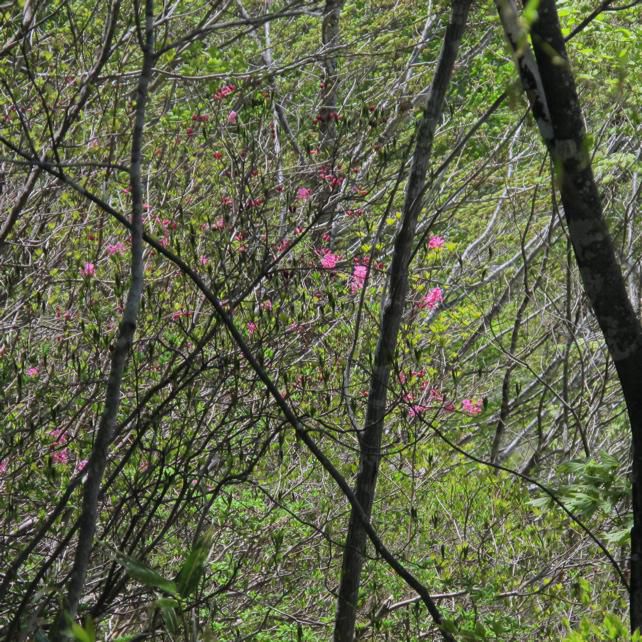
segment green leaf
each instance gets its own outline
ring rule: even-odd
[[[175,583],[162,577],[162,576],[152,569],[135,559],[117,552],[115,554],[116,561],[122,565],[131,577],[147,587],[159,590],[173,596],[180,596]]]
[[[177,575],[176,582],[178,592],[183,597],[189,596],[197,587],[204,570],[204,566],[208,556],[211,545],[211,536],[204,536],[195,543]]]

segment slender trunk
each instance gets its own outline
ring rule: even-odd
[[[339,42],[340,34],[340,14],[343,4],[343,0],[326,0],[322,28],[322,40],[323,52],[322,61],[324,73],[321,85],[321,106],[318,116],[319,120],[320,142],[325,157],[331,158],[335,154],[336,136],[337,98],[337,87],[338,81],[336,49]]]
[[[458,49],[464,30],[471,0],[453,0],[451,21],[447,28],[429,98],[416,134],[416,146],[406,192],[402,221],[396,237],[386,297],[384,302],[379,339],[375,354],[364,427],[360,437],[360,466],[355,489],[356,498],[369,520],[371,516],[381,455],[380,449],[384,423],[389,375],[395,353],[408,287],[408,268],[412,252],[417,220],[421,209],[427,169],[435,131],[440,119],[445,95],[451,78]],[[344,551],[334,635],[335,642],[353,642],[360,582],[366,543],[366,532],[362,521],[353,509],[350,518]]]
[[[345,0],[326,0],[324,10],[322,26],[322,54],[323,76],[320,88],[320,109],[317,117],[319,125],[319,145],[322,159],[327,165],[329,170],[333,170],[335,163],[337,151],[337,127],[338,113],[337,108],[338,84],[339,80],[336,49],[340,39],[340,14]],[[336,203],[332,200],[333,188],[326,185],[319,200],[321,211],[315,236],[319,240],[322,233],[332,228],[336,210]]]
[[[550,141],[544,138],[551,155],[575,257],[586,293],[589,299],[615,365],[624,395],[632,431],[632,460],[633,528],[631,532],[630,585],[630,614],[632,631],[642,630],[642,328],[628,296],[626,286],[603,214],[602,205],[592,170],[584,123],[573,75],[570,68],[554,0],[540,0],[538,18],[533,25],[531,34],[541,91],[535,102],[531,100],[532,111],[542,131],[541,121],[548,120],[552,129]],[[546,115],[535,109],[534,104],[545,106]],[[527,86],[523,72],[522,83]]]
[[[87,479],[84,489],[78,539],[67,594],[50,636],[51,642],[62,642],[65,638],[64,631],[68,618],[75,618],[84,586],[97,524],[99,499],[101,484],[107,461],[109,444],[113,435],[121,399],[121,387],[127,359],[134,337],[143,289],[143,197],[141,175],[142,153],[142,143],[149,83],[151,78],[154,58],[153,15],[153,0],[145,0],[145,25],[143,49],[143,64],[138,83],[135,119],[133,132],[130,175],[132,194],[132,232],[131,282],[116,342],[113,350],[104,406],[87,468]]]

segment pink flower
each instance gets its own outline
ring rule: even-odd
[[[177,321],[184,317],[190,317],[194,314],[193,313],[192,311],[184,310],[179,310],[172,312],[171,317],[172,321]]]
[[[436,287],[429,291],[427,295],[424,296],[419,304],[419,308],[427,308],[432,310],[440,304],[444,300],[442,288]]]
[[[408,419],[412,419],[417,417],[427,410],[427,407],[419,404],[413,404],[409,407],[408,414]]]
[[[331,270],[335,268],[340,258],[339,256],[333,253],[329,249],[325,249],[321,250],[321,267],[324,269]]]
[[[214,94],[213,98],[218,101],[222,100],[236,91],[236,86],[232,84],[227,84],[229,85],[225,85]]]
[[[26,371],[26,375],[31,378],[35,378],[38,377],[39,373],[39,368],[37,367],[31,367]]]
[[[268,299],[261,304],[261,308],[264,310],[268,311],[272,310],[273,306],[272,301]]]
[[[365,281],[367,277],[368,273],[368,266],[360,264],[354,266],[354,270],[349,283],[351,289],[351,293],[355,294],[364,287]]]
[[[52,460],[54,464],[67,464],[69,460],[69,451],[66,447],[62,449],[52,453]]]
[[[95,266],[94,264],[90,262],[85,262],[84,267],[80,269],[80,272],[81,276],[89,278],[95,276],[96,270]]]
[[[223,153],[220,151],[217,151],[213,152],[213,157],[217,160],[219,160],[223,158]]]
[[[126,249],[124,243],[120,242],[120,241],[114,244],[108,244],[106,247],[107,254],[110,256],[117,254],[122,254]]]
[[[55,440],[53,446],[62,446],[67,442],[68,438],[66,431],[62,428],[58,428],[50,431],[49,435]]]
[[[8,460],[6,459],[2,459],[4,460],[0,460],[0,476],[2,476],[6,474],[8,467]]]
[[[307,201],[311,197],[312,193],[313,193],[311,189],[305,187],[301,187],[297,189],[296,197],[298,200]]]
[[[225,221],[223,217],[218,217],[214,222],[211,227],[216,230],[221,230],[225,228]]]
[[[462,408],[463,412],[473,416],[479,415],[483,410],[483,405],[481,401],[468,399],[462,399]]]
[[[233,110],[229,112],[227,119],[228,124],[237,124],[238,114],[236,111]]]
[[[443,407],[443,410],[450,413],[455,412],[455,406],[453,402],[451,401],[446,401]]]
[[[431,236],[427,244],[429,249],[439,249],[443,247],[445,243],[445,239],[440,236]]]
[[[199,262],[202,266],[206,266],[209,262],[209,260],[207,256],[202,256],[199,258]]]
[[[89,462],[85,459],[81,459],[83,460],[77,460],[74,467],[74,474],[78,473],[84,470]]]
[[[257,328],[257,324],[251,321],[247,323],[247,329],[249,334],[252,335],[256,332]]]
[[[444,398],[443,394],[437,389],[433,387],[433,388],[430,389],[429,394],[429,400],[432,402],[442,402]]]

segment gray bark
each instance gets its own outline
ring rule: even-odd
[[[138,83],[135,118],[132,141],[130,177],[132,194],[131,237],[132,246],[131,265],[131,281],[116,342],[113,349],[104,405],[97,432],[87,468],[87,480],[84,487],[78,539],[66,597],[52,631],[51,642],[62,642],[65,638],[64,630],[68,619],[75,617],[83,591],[97,524],[100,492],[108,455],[108,447],[114,433],[121,397],[121,387],[127,359],[133,342],[143,289],[144,277],[143,250],[143,194],[141,177],[142,145],[146,106],[154,59],[153,0],[145,0],[145,21],[142,68]]]
[[[452,74],[457,53],[464,30],[471,0],[453,0],[452,12],[427,103],[417,129],[416,146],[406,192],[402,220],[396,237],[386,296],[384,303],[379,338],[374,358],[364,428],[360,435],[360,467],[355,486],[355,497],[370,521],[381,457],[381,447],[389,379],[408,290],[408,269],[413,247],[418,216],[421,210],[427,170],[436,128],[440,120],[445,96]],[[359,590],[365,551],[366,537],[364,522],[353,509],[350,517],[343,558],[334,635],[335,642],[351,642],[354,638]],[[450,634],[442,632],[444,639],[451,640]]]
[[[552,158],[557,185],[560,193],[575,258],[580,271],[584,289],[589,299],[613,361],[621,384],[631,426],[632,442],[633,529],[631,533],[630,578],[630,614],[632,631],[642,630],[642,328],[627,293],[626,284],[617,260],[612,240],[604,218],[601,200],[593,173],[581,107],[565,47],[554,0],[540,0],[538,18],[532,26],[531,38],[537,65],[535,72],[538,76],[535,90],[531,78],[519,67],[522,83],[529,94],[532,111]],[[550,140],[545,134],[550,123]]]

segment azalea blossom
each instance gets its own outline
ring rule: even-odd
[[[483,405],[481,401],[468,399],[462,399],[462,410],[467,414],[474,416],[479,415],[483,410]]]
[[[30,367],[26,372],[27,376],[31,378],[35,378],[38,377],[39,373],[39,368],[37,367]]]
[[[81,460],[77,460],[74,467],[74,474],[76,474],[84,470],[89,462],[86,458]]]
[[[209,262],[209,258],[206,256],[201,256],[199,259],[199,263],[204,266],[206,266]]]
[[[257,328],[257,324],[251,321],[247,323],[247,329],[249,334],[252,335],[256,332]]]
[[[322,253],[321,260],[321,267],[324,269],[331,270],[336,267],[337,263],[340,259],[339,255],[332,253],[329,249],[325,249],[320,252]]]
[[[431,236],[427,244],[429,249],[439,249],[443,247],[445,243],[445,239],[441,236]]]
[[[232,84],[229,84],[222,87],[214,94],[213,98],[218,101],[222,100],[236,91],[236,86]]]
[[[59,428],[52,430],[49,434],[54,440],[53,446],[61,446],[67,443],[68,436],[64,428]]]
[[[430,389],[429,394],[429,400],[432,402],[442,402],[444,398],[443,394],[437,389],[433,387],[433,388]]]
[[[449,412],[451,413],[455,411],[455,406],[453,402],[451,401],[446,401],[444,404],[443,409],[444,411]]]
[[[304,187],[300,187],[297,191],[296,196],[298,200],[307,201],[311,197],[313,192],[311,189]]]
[[[7,472],[8,468],[8,460],[6,459],[2,459],[4,460],[0,460],[0,476],[2,476]]]
[[[427,292],[429,293],[423,297],[418,307],[427,308],[432,310],[438,306],[444,299],[442,288],[436,287]]]
[[[173,312],[172,311],[171,318],[174,322],[175,321],[179,320],[184,317],[190,317],[194,314],[193,313],[192,311],[184,310],[177,310]]]
[[[96,270],[95,266],[94,264],[90,262],[85,262],[84,267],[80,269],[80,272],[81,276],[89,278],[95,276]]]
[[[67,464],[69,461],[69,450],[66,448],[62,448],[64,449],[53,452],[51,457],[54,464]]]
[[[365,281],[367,277],[368,273],[368,266],[362,264],[354,265],[353,273],[351,277],[350,282],[351,293],[355,294],[364,287]]]
[[[117,254],[122,254],[126,249],[125,244],[119,241],[113,244],[108,244],[106,247],[107,254],[110,256]]]
[[[268,299],[261,304],[261,308],[264,310],[268,311],[272,310],[273,306],[272,301]]]
[[[229,112],[227,119],[228,124],[237,124],[238,114],[236,111],[233,110]]]
[[[417,417],[427,410],[427,407],[419,404],[413,404],[409,407],[408,414],[408,419],[412,419]]]

